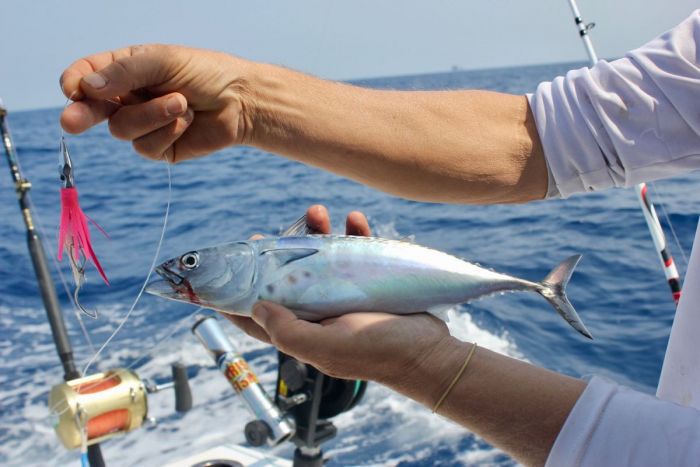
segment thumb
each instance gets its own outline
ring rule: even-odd
[[[139,46],[120,50],[113,53],[114,59],[104,67],[83,76],[80,85],[81,90],[89,97],[95,99],[108,99],[127,94],[131,91],[160,84],[166,80],[169,67],[168,61],[171,55],[167,53],[164,46]]]
[[[290,310],[280,305],[269,302],[259,302],[253,307],[252,319],[267,332],[273,345],[280,350],[306,362],[312,362],[320,349],[327,350],[332,343],[322,325],[301,320]]]

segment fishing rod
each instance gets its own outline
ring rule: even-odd
[[[29,195],[31,184],[22,174],[7,122],[8,112],[0,99],[0,132],[27,233],[28,247],[56,349],[64,371],[64,383],[55,385],[49,393],[49,407],[56,417],[55,431],[62,444],[69,449],[81,448],[81,464],[93,467],[105,467],[100,442],[119,434],[126,433],[139,427],[147,420],[155,421],[147,416],[147,395],[167,389],[173,388],[175,393],[175,410],[183,414],[193,406],[186,368],[182,363],[172,364],[172,381],[158,385],[143,380],[134,372],[128,369],[115,369],[83,377],[76,367],[72,347],[58,299],[40,234],[34,223]]]
[[[14,184],[27,233],[27,242],[42,299],[50,326],[56,350],[63,368],[65,382],[81,377],[76,367],[71,344],[57,296],[54,282],[51,276],[45,251],[39,233],[35,227],[29,197],[29,191],[32,185],[22,174],[7,122],[8,112],[0,99],[0,130],[6,157]],[[99,443],[88,447],[88,456],[91,467],[105,466]]]
[[[69,380],[79,377],[80,374],[76,367],[70,342],[61,310],[59,305],[54,283],[50,273],[46,256],[40,236],[35,227],[28,194],[32,184],[22,175],[7,123],[7,111],[0,100],[0,126],[6,157],[15,186],[15,188],[26,229],[28,246],[44,305],[50,325],[56,349],[64,371],[64,379]]]
[[[677,305],[681,295],[681,287],[679,274],[672,256],[667,247],[666,240],[653,203],[649,196],[646,183],[641,183],[634,187],[648,228],[659,257],[667,281],[671,290],[674,301]],[[590,61],[590,65],[593,66],[599,61],[588,32],[595,27],[595,23],[585,23],[582,17],[575,0],[568,0],[580,36]]]

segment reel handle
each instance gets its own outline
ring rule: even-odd
[[[146,384],[146,389],[149,394],[156,393],[173,387],[175,395],[175,410],[179,413],[185,413],[192,408],[192,393],[189,385],[189,381],[187,373],[187,367],[181,362],[177,362],[171,365],[172,375],[172,381],[161,384]]]

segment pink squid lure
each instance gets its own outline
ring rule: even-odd
[[[63,159],[60,168],[60,177],[63,184],[61,191],[61,208],[58,245],[58,261],[62,260],[64,249],[68,256],[75,284],[74,299],[79,309],[90,317],[97,318],[96,313],[87,311],[79,302],[78,295],[80,290],[85,281],[85,266],[88,261],[92,261],[105,283],[110,285],[106,275],[92,247],[89,227],[89,223],[93,224],[106,236],[106,232],[95,222],[84,213],[79,204],[78,193],[74,184],[72,163],[63,137],[61,143],[61,150]]]

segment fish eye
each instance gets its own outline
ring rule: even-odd
[[[187,269],[194,269],[198,267],[199,263],[199,256],[197,252],[189,252],[182,256],[180,260],[181,264]]]

